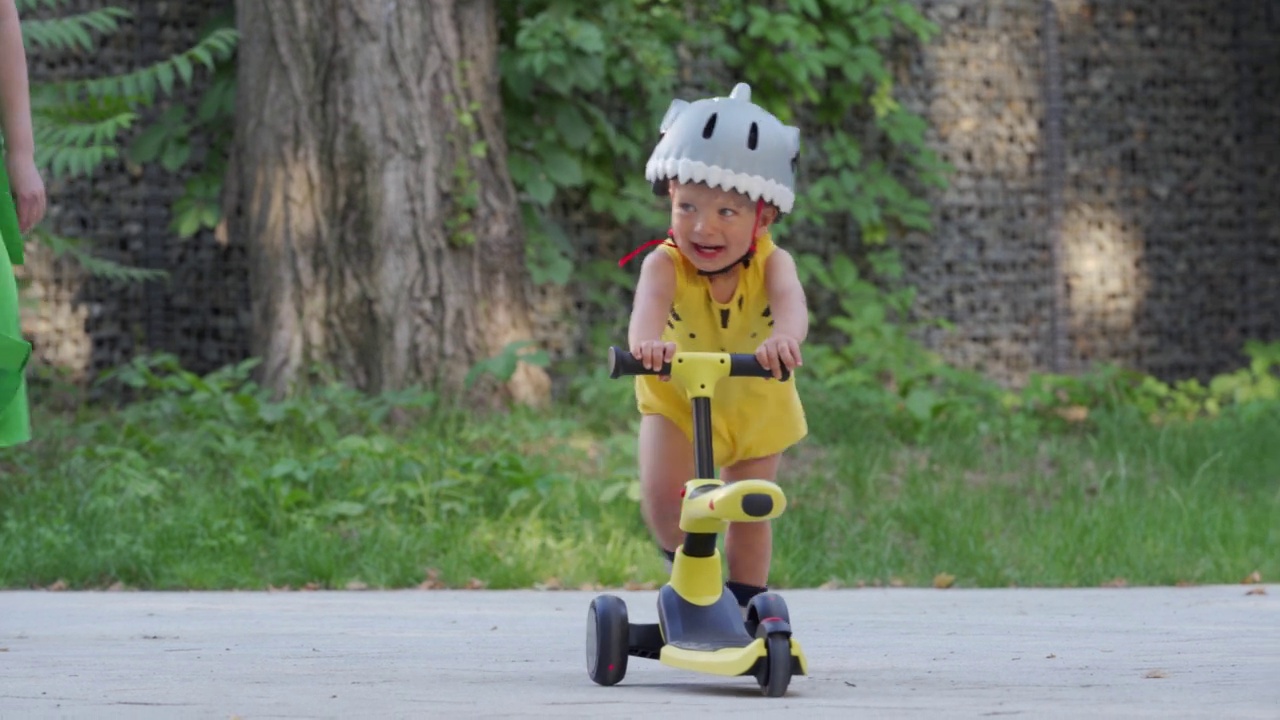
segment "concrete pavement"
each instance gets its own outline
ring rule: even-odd
[[[1011,716],[1081,718],[1280,718],[1280,585],[1177,588],[942,590],[922,589],[784,590],[795,631],[808,656],[811,676],[794,678],[787,697],[764,699],[751,678],[713,678],[672,669],[651,660],[631,658],[626,679],[613,688],[595,686],[585,674],[585,612],[594,592],[418,591],[163,593],[0,592],[0,718],[193,718],[654,717],[738,718],[762,716],[912,718]],[[655,622],[654,592],[616,592],[627,601],[632,622]]]

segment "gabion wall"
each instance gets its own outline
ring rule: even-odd
[[[908,266],[925,312],[955,321],[956,331],[929,338],[951,360],[1012,381],[1056,364],[1068,370],[1107,360],[1170,378],[1205,376],[1241,365],[1244,339],[1280,340],[1280,189],[1275,183],[1280,141],[1275,129],[1280,107],[1280,9],[1275,2],[1188,0],[1057,0],[940,0],[920,4],[943,34],[913,59],[906,99],[930,121],[938,151],[956,168],[950,187],[934,197],[936,233],[906,239]],[[1061,322],[1063,343],[1054,348],[1054,317]],[[1055,316],[1055,281],[1064,278]],[[1055,237],[1062,243],[1056,267],[1052,250]]]
[[[1280,7],[1250,0],[917,0],[942,33],[927,47],[914,49],[898,63],[900,99],[929,120],[933,147],[955,168],[948,188],[933,195],[935,232],[899,238],[924,315],[949,319],[956,329],[925,338],[949,360],[1014,384],[1034,370],[1079,369],[1107,360],[1168,377],[1206,376],[1239,366],[1244,339],[1280,340],[1280,146],[1275,129],[1280,118]],[[142,174],[117,162],[92,178],[52,186],[51,230],[92,240],[104,254],[127,263],[169,270],[171,282],[122,287],[87,278],[65,261],[34,249],[23,273],[30,301],[24,321],[42,360],[86,378],[143,352],[173,351],[193,370],[206,371],[247,356],[249,324],[246,253],[241,241],[208,233],[184,242],[169,232],[169,207],[183,180],[151,168]],[[190,45],[205,20],[231,3],[133,2],[122,3],[137,14],[130,31],[90,62],[33,58],[33,74],[48,79],[98,68],[136,67]],[[557,355],[582,350],[585,337],[564,335],[583,326],[562,315],[574,302],[547,291],[542,301]],[[846,237],[814,238],[814,249],[848,247]]]

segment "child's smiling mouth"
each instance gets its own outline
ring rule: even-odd
[[[699,257],[707,259],[715,258],[724,250],[724,246],[716,246],[693,243],[692,246],[695,252]]]

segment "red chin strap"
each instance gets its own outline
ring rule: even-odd
[[[646,249],[659,244],[667,244],[675,248],[673,229],[668,228],[666,237],[648,241],[626,255],[618,263],[619,267],[623,266]],[[764,207],[763,196],[757,200],[753,225],[751,232],[751,245],[745,257],[750,257],[755,251],[757,246],[756,235],[760,225]],[[732,264],[737,264],[740,260]]]
[[[621,267],[646,249],[655,245],[662,244],[668,244],[674,247],[677,245],[673,242],[674,234],[673,229],[669,229],[667,233],[667,237],[651,240],[646,242],[619,260],[618,265]]]

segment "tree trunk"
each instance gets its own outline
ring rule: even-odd
[[[532,336],[519,208],[508,172],[498,86],[496,18],[492,0],[237,0],[239,45],[236,143],[228,194],[230,230],[250,245],[254,355],[263,359],[262,382],[284,393],[316,366],[334,369],[341,380],[373,392],[438,381],[455,392],[474,363]],[[522,362],[504,391],[519,402],[541,402],[550,385],[542,370]]]

